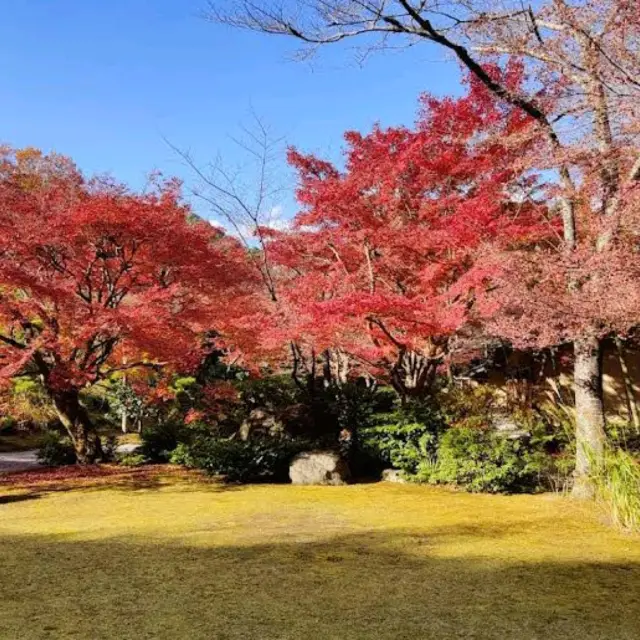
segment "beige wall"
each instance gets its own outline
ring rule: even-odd
[[[505,404],[515,404],[518,397],[526,405],[530,401],[536,403],[551,400],[559,402],[559,394],[567,402],[572,398],[571,347],[563,347],[557,351],[553,359],[549,356],[542,367],[534,363],[530,355],[525,352],[516,352],[510,355],[508,360],[510,369],[528,371],[530,376],[534,381],[533,385],[525,381],[508,379],[503,370],[489,371],[487,383],[495,388],[498,395]],[[606,413],[609,418],[619,416],[624,419],[629,419],[623,377],[618,354],[613,341],[606,341],[604,346],[603,367],[603,387]],[[640,350],[625,348],[625,357],[636,400],[640,405]]]

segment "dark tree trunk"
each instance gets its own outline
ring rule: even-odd
[[[393,368],[391,374],[391,379],[392,385],[401,397],[403,403],[412,398],[419,398],[425,396],[430,389],[435,379],[438,364],[439,360],[426,357],[414,351],[404,351],[399,354],[398,359]]]
[[[629,420],[633,425],[635,430],[640,434],[640,416],[635,396],[633,384],[626,359],[624,346],[620,338],[616,336],[615,341],[624,389]]]
[[[593,498],[593,490],[590,478],[594,466],[600,464],[603,458],[605,438],[605,420],[602,387],[602,350],[598,338],[584,338],[574,342],[574,381],[576,420],[576,465],[573,495],[580,498]]]
[[[73,443],[78,464],[90,464],[102,457],[102,449],[99,437],[96,433],[86,409],[80,402],[79,393],[76,389],[61,391],[52,391],[51,394],[56,412]]]
[[[291,376],[293,381],[300,390],[306,391],[310,398],[316,398],[318,387],[322,384],[322,380],[318,380],[317,371],[317,361],[315,350],[311,348],[309,356],[304,355],[302,350],[295,342],[291,342],[290,346],[292,358],[292,365]]]

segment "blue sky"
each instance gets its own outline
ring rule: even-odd
[[[17,147],[33,146],[71,156],[87,173],[108,172],[135,187],[142,185],[148,172],[157,169],[189,179],[188,173],[165,143],[163,136],[203,161],[220,153],[230,166],[240,161],[239,150],[230,139],[255,111],[271,128],[297,147],[337,159],[345,129],[368,130],[377,120],[384,125],[413,123],[418,94],[426,90],[439,94],[459,92],[459,76],[456,64],[444,62],[442,53],[427,46],[416,46],[404,52],[373,56],[363,68],[357,65],[348,49],[338,47],[327,49],[313,64],[290,61],[297,44],[288,39],[239,31],[206,22],[200,16],[205,0],[22,0],[3,3],[0,25],[0,66],[3,90],[0,105],[0,140]]]

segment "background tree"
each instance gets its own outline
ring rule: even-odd
[[[284,169],[278,166],[286,154],[284,139],[276,135],[259,116],[253,113],[249,123],[240,127],[240,134],[232,139],[239,151],[241,162],[235,167],[227,166],[220,156],[207,163],[199,163],[189,151],[170,145],[195,176],[191,194],[206,206],[216,219],[221,221],[238,240],[246,251],[249,263],[262,285],[260,310],[253,318],[256,339],[251,359],[255,369],[288,370],[298,387],[313,396],[320,376],[328,383],[344,381],[348,364],[335,348],[328,347],[322,352],[316,350],[305,334],[297,329],[301,326],[298,308],[292,308],[282,290],[290,283],[291,273],[285,271],[274,259],[272,233],[286,230],[290,222],[282,217],[282,200],[288,187]],[[325,368],[318,367],[321,352],[324,358]]]

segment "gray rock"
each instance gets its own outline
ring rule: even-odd
[[[345,485],[350,477],[350,472],[347,464],[338,453],[331,451],[312,451],[299,454],[291,462],[289,473],[292,484],[297,485]]]
[[[492,416],[492,426],[497,432],[510,439],[518,439],[531,435],[519,426],[511,416],[507,415],[498,415],[500,414]]]
[[[390,468],[383,470],[381,478],[382,478],[382,481],[396,483],[406,483],[407,481],[403,476],[401,471],[397,469]]]
[[[275,435],[283,431],[282,424],[273,415],[262,409],[253,409],[246,420],[244,420],[238,432],[239,439],[244,441],[249,440],[252,435],[260,434],[263,435]]]

